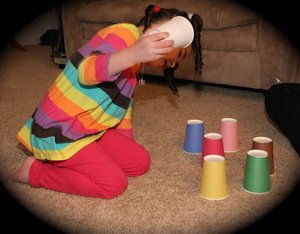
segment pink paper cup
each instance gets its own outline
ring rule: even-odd
[[[223,118],[221,119],[220,130],[220,134],[222,135],[223,139],[224,151],[227,152],[235,152],[239,151],[239,146],[238,131],[238,127],[237,120],[232,118]]]
[[[215,154],[214,155],[226,156],[224,154],[223,139],[221,134],[217,133],[208,133],[204,135],[202,152],[201,165],[201,167],[203,167],[203,163],[204,159],[207,155]]]

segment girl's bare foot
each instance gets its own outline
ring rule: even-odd
[[[21,168],[19,169],[15,172],[10,175],[9,178],[14,181],[24,183],[29,183],[29,172],[32,164],[36,159],[33,157],[28,157],[23,163]]]

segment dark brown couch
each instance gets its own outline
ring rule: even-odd
[[[203,48],[203,59],[204,65],[202,75],[195,73],[193,60],[192,56],[181,63],[179,68],[176,72],[176,77],[189,80],[258,89],[266,89],[276,83],[278,78],[281,82],[295,82],[300,83],[299,52],[284,35],[260,15],[234,1],[226,0],[130,0],[84,0],[76,1],[63,1],[62,12],[64,35],[67,58],[100,29],[112,23],[125,22],[136,23],[143,15],[145,7],[149,4],[156,4],[162,7],[173,7],[201,15],[204,21],[204,29],[202,33],[201,43]],[[162,75],[162,69],[146,68],[144,73],[158,75]]]

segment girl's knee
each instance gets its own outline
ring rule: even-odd
[[[143,157],[144,158],[143,160],[143,164],[141,170],[142,168],[142,172],[143,174],[145,173],[149,170],[151,162],[151,158],[149,153],[147,150]]]
[[[98,197],[104,198],[107,199],[111,199],[116,197],[122,194],[126,191],[128,185],[128,181],[126,175],[123,173],[118,173],[114,174],[111,174],[109,178],[108,177],[104,183],[99,183],[97,188],[98,192],[97,190]]]
[[[136,160],[137,160],[136,167],[136,174],[134,175],[140,175],[144,174],[149,170],[151,162],[151,158],[149,153],[145,148],[141,146],[141,149]]]

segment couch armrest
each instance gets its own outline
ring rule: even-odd
[[[62,20],[64,36],[65,48],[65,52],[68,59],[81,45],[81,41],[80,38],[82,38],[81,33],[81,28],[80,30],[81,25],[79,20],[77,16],[79,10],[85,3],[84,1],[80,0],[67,0],[62,2]]]
[[[278,79],[282,82],[296,82],[300,80],[299,75],[299,71],[297,76],[297,69],[299,70],[299,60],[298,62],[299,53],[297,49],[285,35],[277,28],[267,20],[262,17],[260,30],[259,35],[259,45],[261,65],[261,86],[263,89],[267,89],[276,83],[277,83],[276,79]]]
[[[295,83],[300,83],[300,55],[298,50],[298,60],[297,73],[295,79]]]

